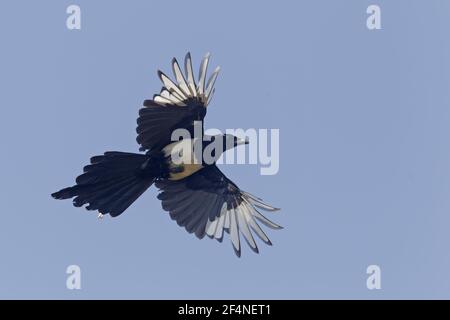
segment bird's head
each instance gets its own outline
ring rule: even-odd
[[[203,153],[204,160],[207,163],[211,164],[218,160],[222,153],[228,150],[240,145],[244,145],[249,143],[247,139],[242,139],[233,135],[229,134],[219,134],[212,136],[206,136],[206,141],[203,142],[204,154]]]
[[[248,144],[249,142],[247,138],[243,139],[238,137],[231,134],[224,134],[220,135],[223,143],[224,149],[224,151],[228,150],[237,146],[242,145]]]

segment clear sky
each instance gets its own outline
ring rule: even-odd
[[[1,187],[0,232],[0,298],[177,298],[182,299],[247,298],[264,299],[329,298],[450,298],[450,53],[450,1],[346,1],[65,1],[2,1],[0,13],[0,104]],[[161,208],[153,187],[119,218],[98,220],[95,213],[73,207],[70,201],[54,201],[49,194],[71,184],[91,156],[110,150],[137,152],[135,133],[137,113],[143,101],[161,88],[155,69],[170,71],[170,60],[174,55],[181,60],[189,49],[196,67],[205,52],[212,52],[212,65],[222,67],[206,120],[206,128],[280,128],[280,172],[273,176],[261,176],[258,165],[219,166],[240,187],[283,209],[268,216],[286,228],[280,231],[267,230],[274,247],[260,243],[260,256],[245,247],[241,259],[236,258],[227,238],[221,244],[208,239],[199,240],[176,225]],[[75,3],[81,7],[82,29],[70,31],[66,27],[66,6]],[[82,290],[66,289],[66,267],[73,264],[81,266]],[[367,8],[371,3],[381,6],[382,30],[367,30]],[[373,264],[381,266],[381,290],[366,289],[366,267]]]

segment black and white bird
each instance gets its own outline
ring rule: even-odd
[[[160,94],[155,94],[151,100],[145,100],[139,114],[137,121],[137,141],[140,145],[141,154],[112,151],[90,158],[90,164],[84,167],[83,173],[76,178],[76,185],[61,190],[52,194],[55,199],[66,199],[73,198],[73,206],[80,207],[87,204],[86,209],[99,211],[99,217],[108,214],[114,218],[123,212],[154,183],[160,191],[158,197],[162,202],[162,208],[169,213],[171,218],[190,233],[194,233],[200,239],[206,235],[221,242],[225,232],[229,233],[233,247],[238,257],[241,253],[240,234],[254,251],[259,252],[253,235],[256,234],[265,244],[272,245],[259,223],[273,229],[283,228],[268,219],[259,211],[275,211],[279,209],[269,205],[259,198],[241,190],[219,170],[214,161],[206,162],[202,159],[193,159],[194,153],[179,152],[187,143],[191,148],[196,142],[196,138],[172,141],[172,132],[177,129],[185,129],[194,137],[194,122],[201,121],[202,140],[200,145],[203,150],[214,142],[221,142],[222,148],[212,156],[217,160],[225,150],[248,142],[228,134],[212,136],[204,135],[203,120],[214,92],[214,85],[220,69],[216,68],[206,83],[206,76],[210,54],[206,55],[201,62],[198,83],[195,82],[190,52],[186,54],[184,75],[176,59],[171,60],[175,82],[162,72],[157,72],[163,84]],[[174,162],[175,152],[179,158]]]

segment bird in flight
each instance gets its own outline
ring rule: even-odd
[[[215,163],[222,153],[229,149],[248,142],[233,135],[225,134],[210,136],[204,134],[203,120],[215,90],[214,85],[220,69],[216,68],[206,83],[206,76],[210,54],[204,57],[200,66],[198,84],[194,79],[191,56],[188,52],[184,62],[185,71],[184,75],[176,59],[171,60],[175,81],[159,70],[158,75],[163,84],[161,91],[150,100],[145,100],[139,114],[137,121],[137,140],[143,153],[134,153],[109,151],[90,159],[90,164],[85,166],[82,174],[77,177],[75,185],[51,194],[54,199],[66,199],[73,198],[73,206],[80,207],[87,204],[86,209],[98,211],[100,217],[108,214],[115,218],[122,213],[154,183],[159,190],[158,198],[162,203],[162,207],[177,224],[201,239],[206,235],[221,242],[225,232],[229,234],[236,256],[241,257],[241,234],[254,252],[259,253],[254,234],[270,246],[271,242],[258,223],[273,229],[283,228],[264,216],[260,210],[273,211],[280,210],[264,202],[259,198],[242,190],[222,173]],[[213,160],[196,159],[196,153],[186,152],[198,146],[202,152],[214,143],[221,147],[212,151]],[[201,137],[187,138],[176,141],[172,141],[172,133],[176,130],[185,130],[192,137],[195,133],[195,126],[201,125]]]

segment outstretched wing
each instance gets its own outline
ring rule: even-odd
[[[159,94],[155,94],[152,100],[145,100],[142,108],[139,112],[139,116],[137,120],[137,141],[141,146],[140,151],[147,150],[160,149],[170,143],[172,132],[176,129],[184,129],[188,130],[192,137],[194,133],[194,121],[203,121],[206,114],[206,108],[211,100],[214,92],[214,84],[220,69],[218,66],[205,85],[207,69],[210,56],[209,53],[204,57],[200,66],[199,77],[199,81],[196,85],[194,78],[190,53],[187,53],[185,60],[185,76],[182,71],[176,59],[172,59],[172,67],[175,78],[174,82],[165,74],[161,71],[158,71],[158,75],[164,85]],[[200,129],[203,130],[203,122]]]
[[[184,179],[176,181],[164,180],[157,181],[156,185],[162,192],[157,196],[162,202],[163,209],[169,212],[171,218],[190,233],[194,233],[199,239],[203,238],[205,234],[222,242],[224,230],[230,234],[231,241],[236,254],[240,256],[241,252],[240,239],[240,233],[254,252],[258,252],[258,248],[253,236],[254,233],[267,244],[271,245],[270,240],[258,224],[258,221],[271,228],[276,229],[283,228],[262,215],[259,210],[274,211],[279,210],[265,203],[261,199],[241,190],[219,170],[217,166],[213,165],[205,168]]]

